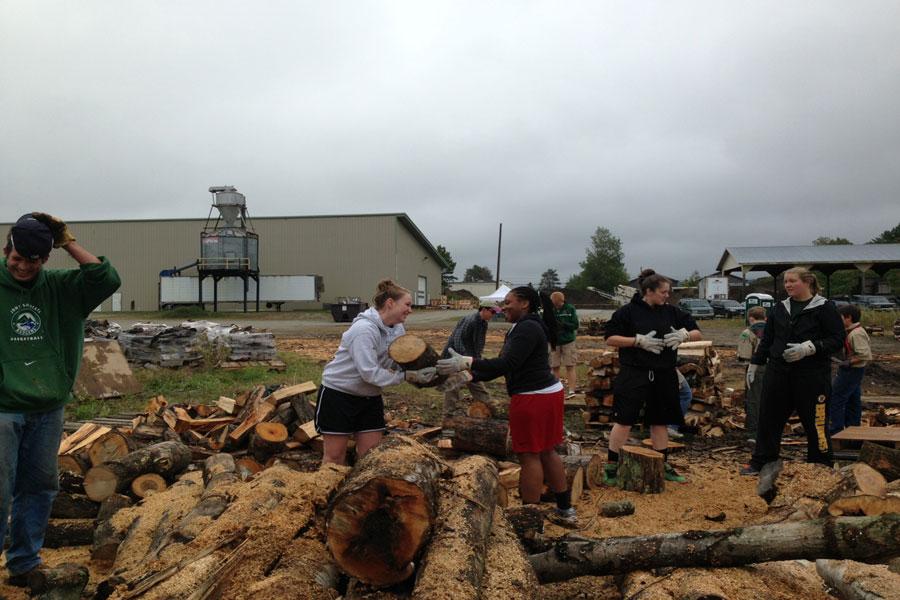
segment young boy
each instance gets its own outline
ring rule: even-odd
[[[737,358],[739,362],[749,362],[758,345],[763,333],[766,322],[766,313],[764,308],[760,306],[749,309],[748,316],[749,327],[742,331],[739,338],[737,350]],[[755,441],[758,423],[760,402],[762,390],[762,383],[765,370],[765,366],[761,365],[756,370],[754,377],[745,377],[746,384],[745,401],[746,418],[745,431],[750,441]]]
[[[832,394],[830,400],[830,418],[829,433],[834,434],[849,426],[861,424],[861,384],[866,366],[872,359],[872,355],[868,335],[860,323],[860,309],[855,305],[844,305],[838,308],[847,334],[842,358],[831,358],[838,366],[837,373],[832,384]]]

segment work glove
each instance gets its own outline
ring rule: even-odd
[[[653,330],[646,334],[637,334],[635,337],[635,347],[637,347],[657,355],[661,353],[665,346],[664,340],[655,337],[657,331]]]
[[[686,328],[682,328],[677,330],[673,327],[670,327],[671,331],[664,335],[663,339],[665,346],[673,350],[675,350],[683,343],[690,339],[690,335]]]
[[[448,358],[438,360],[436,364],[437,372],[441,375],[449,375],[453,373],[470,369],[473,361],[472,357],[461,355],[450,347]]]
[[[444,382],[434,388],[441,392],[447,392],[454,391],[461,388],[473,380],[473,377],[470,371],[465,370],[450,374]]]
[[[840,367],[847,368],[851,366],[851,362],[848,360],[844,360],[840,358],[836,357],[831,357],[831,360],[836,366]]]
[[[746,383],[748,388],[751,386],[755,379],[758,368],[758,365],[750,364],[747,369],[746,376]]]
[[[807,340],[801,343],[788,343],[787,347],[782,356],[785,361],[790,363],[798,361],[808,356],[815,354],[816,349],[812,341]]]
[[[45,224],[50,230],[53,236],[54,242],[54,248],[59,248],[64,246],[71,242],[76,241],[76,239],[69,231],[65,222],[62,220],[46,213],[38,212],[33,212],[32,215],[36,220]]]
[[[434,367],[426,367],[418,370],[408,370],[404,372],[404,377],[407,382],[417,385],[425,385],[434,380],[437,375],[437,369]]]

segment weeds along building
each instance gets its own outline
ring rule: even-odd
[[[369,303],[379,280],[388,277],[412,291],[415,305],[427,305],[431,297],[440,295],[443,260],[429,240],[405,213],[315,216],[252,217],[252,226],[259,239],[259,275],[318,275],[323,279],[319,302],[286,303],[284,309],[317,308],[343,297],[357,297]],[[200,255],[201,234],[208,219],[167,219],[158,220],[67,221],[73,233],[84,247],[96,254],[108,257],[120,274],[123,285],[114,297],[104,302],[102,310],[149,311],[158,310],[160,272],[194,262]],[[47,268],[73,268],[76,264],[63,250],[53,250]],[[236,305],[220,306],[220,310],[234,310]],[[2,230],[7,233],[11,224],[5,224]]]

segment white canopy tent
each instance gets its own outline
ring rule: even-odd
[[[497,290],[490,294],[485,296],[480,296],[478,300],[485,301],[490,301],[499,303],[503,301],[508,293],[510,292],[510,288],[505,285],[501,285]]]

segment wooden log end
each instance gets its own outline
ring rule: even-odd
[[[163,477],[154,473],[147,473],[139,476],[132,481],[131,486],[132,493],[138,498],[144,498],[156,493],[163,491],[167,488],[167,483]]]

